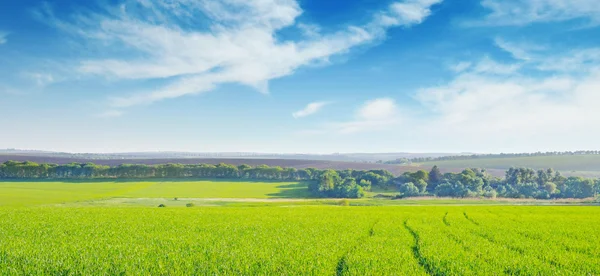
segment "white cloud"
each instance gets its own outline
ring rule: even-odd
[[[600,59],[589,63],[591,57],[598,58],[599,49],[594,48],[573,51],[568,53],[554,54],[548,51],[535,55],[530,55],[527,63],[505,64],[516,68],[523,67],[534,74],[527,74],[507,71],[503,74],[498,74],[493,70],[467,70],[459,73],[447,84],[420,89],[415,95],[415,99],[422,105],[423,113],[432,114],[425,121],[417,117],[407,118],[410,124],[403,127],[422,133],[424,137],[443,137],[436,146],[466,150],[489,151],[493,149],[500,151],[515,151],[550,150],[558,148],[593,148],[598,145],[594,138],[600,135],[600,129],[593,127],[600,124],[600,110],[596,106],[600,99]],[[548,72],[548,64],[560,64]],[[567,70],[558,69],[568,63]]]
[[[237,83],[253,87],[265,94],[268,90],[268,84],[270,80],[293,74],[300,67],[326,63],[332,56],[346,53],[354,47],[376,42],[384,38],[387,29],[396,26],[409,26],[420,23],[431,13],[429,8],[440,0],[409,0],[391,5],[388,10],[376,15],[372,21],[362,26],[351,26],[333,33],[320,33],[318,26],[296,24],[296,19],[303,12],[295,0],[251,0],[247,1],[233,0],[205,1],[177,0],[166,2],[156,2],[145,0],[129,0],[118,9],[110,9],[108,14],[88,14],[75,16],[72,22],[54,19],[51,13],[46,11],[46,16],[52,19],[54,25],[77,36],[81,36],[95,44],[110,47],[120,46],[126,53],[100,59],[87,59],[82,61],[79,71],[85,74],[104,76],[116,79],[169,79],[171,83],[155,90],[133,95],[124,95],[111,99],[111,105],[119,108],[155,102],[165,99],[206,92],[223,83]],[[296,26],[305,30],[306,38],[295,40],[279,40],[276,35],[282,28]],[[197,20],[201,12],[210,19],[209,28],[201,28]],[[387,21],[380,20],[385,16]]]
[[[386,98],[381,98],[369,101],[368,101],[359,109],[357,114],[359,119],[366,120],[383,120],[388,119],[394,116],[397,110],[396,102],[392,99]]]
[[[490,58],[486,56],[475,65],[472,69],[476,72],[481,73],[498,74],[502,75],[503,74],[511,74],[517,72],[521,68],[521,64],[506,64],[497,62]]]
[[[566,54],[552,58],[543,59],[539,61],[538,69],[546,71],[567,72],[586,72],[597,69],[600,65],[600,48],[591,48],[587,49],[576,49],[572,50]]]
[[[522,66],[521,64],[515,63],[510,64],[498,62],[492,59],[488,56],[485,56],[478,61],[463,61],[456,64],[450,66],[450,70],[456,73],[470,72],[485,73],[501,75],[511,74],[517,72]]]
[[[472,66],[472,64],[473,63],[464,61],[455,64],[451,66],[450,65],[450,70],[451,70],[458,73],[464,71]]]
[[[543,46],[526,43],[519,43],[509,42],[501,38],[496,38],[495,41],[496,46],[505,51],[511,54],[513,58],[526,61],[533,59],[534,52],[541,51],[547,49]]]
[[[583,19],[588,20],[589,24],[596,25],[600,24],[600,7],[597,0],[502,0],[482,0],[481,5],[490,12],[485,19],[486,24],[499,25],[525,25],[537,22],[553,22],[566,21],[576,19]]]
[[[409,26],[422,23],[431,13],[430,7],[443,1],[440,0],[406,0],[408,1],[392,3],[388,10],[383,12],[376,17],[374,23],[385,27],[398,26]]]
[[[56,81],[55,80],[53,76],[53,75],[45,73],[24,73],[24,76],[34,82],[36,86],[42,88]]]
[[[322,33],[320,26],[313,24],[298,23],[297,26],[303,34],[304,35],[309,38],[316,38],[321,36],[321,31]]]
[[[381,99],[376,99],[365,102],[356,112],[355,119],[351,121],[328,124],[326,129],[330,130],[333,129],[333,132],[344,134],[384,130],[398,123],[399,121],[399,111],[397,105],[393,99],[387,98],[379,98]]]
[[[293,113],[292,116],[295,118],[300,118],[315,114],[316,113],[320,111],[323,107],[329,104],[329,102],[314,102],[309,104],[303,109]]]

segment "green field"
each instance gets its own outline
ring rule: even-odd
[[[84,181],[39,181],[35,182],[15,181],[8,181],[0,182],[0,206],[24,206],[61,203],[96,200],[110,198],[239,198],[302,198],[309,197],[305,183],[299,182],[266,182],[210,180],[186,181],[94,181],[86,180]]]
[[[241,182],[213,181],[186,181],[0,182],[0,275],[7,275],[585,275],[600,275],[600,219],[600,208],[593,206],[505,206],[524,202],[444,199],[394,200],[373,198],[350,200],[350,206],[338,206],[339,199],[307,199],[306,184],[295,182]],[[196,207],[184,207],[188,203],[194,203]],[[383,206],[390,204],[400,204],[408,206]],[[158,203],[168,206],[158,209]]]
[[[253,275],[259,274],[296,275],[600,275],[600,230],[600,209],[593,207],[522,207],[500,206],[354,207],[306,206],[293,208],[271,207],[122,208],[70,207],[0,208],[0,271],[5,275]]]

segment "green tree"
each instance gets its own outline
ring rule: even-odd
[[[417,187],[420,194],[424,194],[426,191],[428,183],[422,179],[418,179],[413,185]]]
[[[401,194],[401,197],[409,197],[421,195],[420,194],[419,188],[412,183],[413,182],[409,182],[401,185],[400,184],[399,190]]]
[[[429,173],[429,180],[428,185],[429,183],[429,189],[433,191],[437,185],[441,183],[443,180],[443,175],[437,165],[434,165]]]

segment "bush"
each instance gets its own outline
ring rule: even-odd
[[[192,203],[188,203],[187,202],[186,207],[193,207],[196,206]]]
[[[343,206],[350,206],[350,200],[346,199],[343,199],[339,201],[338,204],[338,205]]]
[[[493,189],[486,189],[483,194],[484,197],[487,198],[495,199],[497,196],[497,192]]]
[[[165,204],[161,204],[157,206],[159,207],[163,208],[161,207],[166,207],[166,205]]]
[[[363,179],[357,184],[360,186],[366,191],[370,191],[371,189],[372,184],[371,181]]]
[[[402,197],[408,197],[421,195],[420,194],[419,188],[415,186],[412,182],[408,182],[410,183],[405,183],[400,186],[399,190],[400,192]]]

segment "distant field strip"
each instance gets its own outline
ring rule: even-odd
[[[479,168],[498,169],[505,170],[511,167],[528,167],[536,169],[541,169],[552,168],[557,170],[567,172],[572,171],[592,173],[600,171],[600,155],[558,155],[556,156],[538,156],[518,157],[496,158],[479,158],[459,160],[429,161],[420,164],[426,167],[437,165],[443,168]]]
[[[102,181],[84,182],[72,181],[68,182],[50,181],[24,182],[20,181],[10,182],[0,182],[0,206],[21,206],[51,204],[81,201],[85,201],[116,197],[127,198],[252,198],[300,198],[309,197],[305,182],[266,182],[222,181],[141,181]]]
[[[7,275],[209,275],[476,275],[600,275],[600,219],[600,209],[593,207],[464,206],[366,207],[304,206],[295,208],[267,207],[139,208],[56,207],[0,208],[0,274]]]

